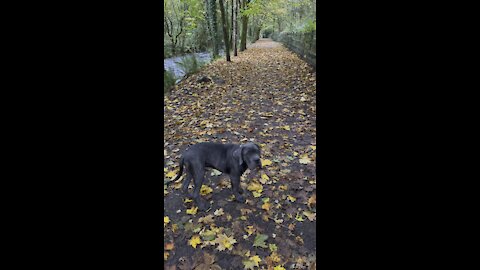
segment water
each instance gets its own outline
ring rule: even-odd
[[[196,58],[199,63],[206,63],[210,62],[212,58],[213,58],[211,53],[209,52],[200,52],[198,53],[192,53],[174,57],[164,59],[164,66],[165,70],[172,70],[174,73],[177,79],[176,83],[177,83],[182,80],[182,79],[185,74],[178,62],[181,62],[182,58],[189,57],[194,54]],[[224,57],[224,51],[220,50],[219,54]]]

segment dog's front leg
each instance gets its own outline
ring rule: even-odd
[[[243,203],[245,202],[245,198],[240,194],[244,192],[243,191],[240,187],[240,176],[238,175],[231,175],[230,178],[231,178],[232,188],[234,194],[236,199],[236,201]]]

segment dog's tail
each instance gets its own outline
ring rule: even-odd
[[[168,181],[169,182],[165,182],[163,183],[167,185],[169,184],[176,181],[180,178],[183,173],[184,162],[184,158],[182,157],[180,161],[179,167],[180,166],[178,175],[172,180]]]

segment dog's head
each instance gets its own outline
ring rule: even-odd
[[[250,142],[239,146],[239,148],[233,152],[234,157],[235,157],[241,166],[245,162],[250,170],[254,170],[256,168],[260,169],[262,168],[261,163],[261,154],[260,147],[256,144]]]

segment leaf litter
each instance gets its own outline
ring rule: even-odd
[[[164,97],[164,149],[165,156],[164,181],[173,179],[179,171],[178,165],[181,154],[189,145],[208,141],[238,144],[253,141],[261,146],[263,171],[254,175],[247,171],[242,177],[241,185],[245,192],[246,204],[239,204],[233,200],[229,177],[215,170],[207,171],[201,191],[202,197],[210,202],[212,207],[206,213],[198,211],[196,205],[181,192],[181,180],[170,186],[164,185],[164,265],[166,269],[284,269],[294,265],[299,270],[315,264],[316,244],[316,175],[315,171],[316,149],[316,99],[315,74],[305,62],[282,46],[252,46],[242,52],[229,63],[222,59],[202,68],[199,73],[184,80],[169,94]],[[198,83],[197,79],[203,76],[221,78],[225,83]]]

